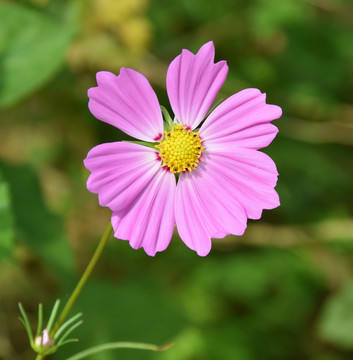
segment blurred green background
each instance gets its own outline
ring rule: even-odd
[[[82,162],[90,148],[99,143],[123,139],[123,133],[95,119],[87,109],[87,89],[95,85],[95,73],[103,69],[118,73],[121,65],[137,69],[148,77],[162,104],[169,108],[165,87],[167,64],[185,48],[195,52],[205,41],[214,40],[217,60],[226,60],[231,70],[219,97],[224,98],[244,88],[256,87],[267,93],[268,102],[282,106],[284,115],[276,124],[281,129],[276,139],[265,151],[275,160],[280,174],[277,188],[283,205],[272,211],[265,211],[261,221],[250,221],[245,236],[215,240],[209,257],[200,258],[175,237],[167,250],[150,259],[142,250],[132,250],[126,242],[111,239],[90,281],[76,304],[75,311],[83,311],[85,324],[74,333],[81,341],[65,347],[51,358],[60,360],[88,347],[105,342],[127,340],[163,344],[172,341],[176,344],[163,354],[124,349],[106,352],[91,359],[208,360],[298,360],[347,360],[353,358],[353,103],[353,4],[351,0],[26,0],[0,1],[0,360],[34,359],[34,354],[28,347],[25,330],[19,320],[18,301],[22,302],[35,326],[37,303],[43,302],[48,313],[56,297],[66,300],[89,259],[110,218],[110,211],[99,207],[97,197],[86,190],[85,184],[88,174]]]

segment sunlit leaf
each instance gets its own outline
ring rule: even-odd
[[[36,11],[24,6],[10,2],[0,2],[0,107],[10,106],[43,85],[53,76],[63,63],[68,45],[69,45],[74,33],[73,28],[69,24],[61,23],[41,12]]]
[[[25,166],[18,167],[6,165],[0,162],[0,168],[6,180],[11,187],[11,192],[13,212],[16,223],[16,232],[19,242],[26,245],[35,253],[64,281],[70,281],[67,275],[71,272],[73,262],[71,250],[68,244],[61,219],[49,212],[44,202],[37,177],[31,169]]]
[[[353,281],[350,281],[341,291],[328,300],[324,307],[319,325],[319,332],[322,338],[340,347],[353,349]]]

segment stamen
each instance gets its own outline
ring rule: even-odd
[[[156,147],[159,151],[159,155],[162,160],[162,166],[167,166],[172,173],[179,173],[187,170],[191,171],[197,167],[202,150],[206,149],[202,145],[202,141],[197,133],[194,132],[185,126],[179,124],[173,127],[170,132],[165,132],[164,140],[159,143]]]

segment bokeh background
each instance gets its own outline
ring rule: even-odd
[[[268,102],[283,107],[283,117],[276,122],[280,134],[265,151],[275,160],[280,174],[277,189],[281,199],[281,208],[264,212],[261,221],[250,221],[245,236],[215,240],[209,257],[201,258],[184,246],[176,234],[168,249],[154,258],[130,248],[127,242],[111,239],[94,273],[73,310],[84,312],[84,325],[74,333],[81,341],[65,347],[51,358],[60,360],[88,347],[105,342],[129,340],[162,344],[172,341],[176,343],[168,352],[156,353],[134,350],[114,350],[91,358],[97,360],[125,359],[174,360],[303,360],[347,360],[353,358],[353,103],[353,4],[351,0],[26,0],[0,1],[0,360],[34,359],[34,353],[29,349],[25,331],[18,319],[18,301],[22,302],[35,326],[37,304],[43,302],[47,315],[57,297],[65,301],[83,270],[110,218],[110,212],[98,206],[97,196],[89,193],[84,186],[88,173],[82,162],[90,148],[99,143],[123,139],[124,135],[116,129],[95,119],[87,109],[87,89],[95,85],[95,73],[101,69],[118,73],[121,66],[134,68],[147,76],[157,93],[161,104],[169,108],[165,87],[167,65],[184,47],[194,52],[205,42],[214,40],[217,60],[226,60],[231,70],[219,97],[223,99],[246,87],[256,87],[267,93]]]

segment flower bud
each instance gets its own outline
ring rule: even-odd
[[[37,351],[41,352],[40,351],[51,348],[54,344],[54,342],[50,337],[46,328],[42,331],[42,335],[36,337],[34,341],[34,345]]]

